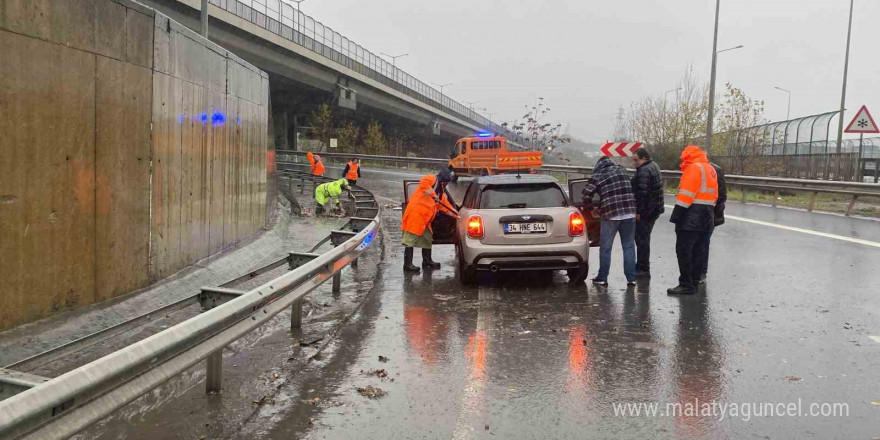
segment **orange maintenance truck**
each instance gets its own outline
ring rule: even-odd
[[[455,178],[462,176],[480,176],[509,173],[523,172],[527,173],[543,165],[541,151],[513,151],[509,148],[506,137],[482,133],[472,137],[460,138],[453,147],[450,153],[449,167],[455,172]]]

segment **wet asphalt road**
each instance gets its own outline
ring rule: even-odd
[[[458,283],[452,246],[436,247],[434,257],[445,264],[440,270],[411,277],[402,273],[398,211],[385,211],[383,226],[388,254],[383,260],[377,314],[355,337],[360,340],[354,362],[326,392],[341,405],[320,413],[305,432],[296,429],[303,420],[285,419],[267,433],[269,438],[281,438],[290,429],[309,438],[876,438],[880,431],[880,385],[880,341],[869,337],[880,335],[879,278],[880,248],[733,220],[718,229],[713,239],[709,285],[703,295],[669,298],[664,291],[675,284],[674,233],[666,215],[658,223],[654,239],[653,280],[626,290],[619,250],[615,252],[609,289],[567,286],[565,275],[515,274],[483,279],[479,287],[464,288]],[[614,403],[649,403],[709,403],[800,403],[800,411],[809,412],[811,403],[847,403],[849,417],[706,417],[614,417]],[[730,203],[730,215],[877,241],[880,222]],[[397,183],[363,181],[379,194],[400,196]],[[389,392],[383,399],[368,400],[353,391],[369,384]],[[393,382],[360,373],[384,367]],[[591,252],[594,274],[598,251]],[[378,362],[379,355],[391,358],[387,363]]]
[[[626,289],[619,248],[615,249],[608,289],[568,285],[564,274],[515,273],[482,278],[478,287],[464,287],[458,282],[453,246],[437,246],[433,252],[442,269],[418,275],[403,275],[398,210],[383,209],[381,245],[372,248],[352,277],[343,277],[348,319],[314,348],[290,348],[298,339],[284,329],[284,316],[223,362],[239,365],[227,378],[223,396],[204,396],[200,374],[193,373],[176,394],[157,389],[150,397],[155,400],[92,431],[96,438],[168,438],[305,439],[624,438],[880,438],[880,247],[731,219],[713,235],[709,282],[704,294],[672,298],[664,292],[677,281],[673,230],[666,213],[657,224],[653,238],[652,281]],[[730,203],[729,215],[878,242],[879,221]],[[757,416],[764,407],[723,414],[669,414],[667,404],[712,405],[795,404],[800,416]],[[403,173],[366,172],[361,184],[372,190],[382,204],[401,200]],[[657,416],[615,415],[615,404],[659,403]],[[848,416],[811,417],[813,404],[845,404]],[[357,387],[377,386],[388,394],[375,400],[360,396]],[[305,325],[306,338],[334,325],[319,321]],[[595,274],[599,249],[591,250],[591,277]],[[386,378],[369,373],[383,368]],[[319,303],[334,301],[323,293]]]

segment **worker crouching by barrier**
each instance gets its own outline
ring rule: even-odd
[[[346,179],[338,179],[338,180],[322,184],[316,187],[314,196],[316,203],[315,215],[331,215],[340,217],[346,215],[338,197],[344,192],[350,189]]]

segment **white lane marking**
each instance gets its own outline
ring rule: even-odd
[[[880,248],[880,243],[867,240],[816,231],[802,228],[784,225],[731,215],[725,214],[725,219],[729,219],[766,226],[791,231],[828,238],[855,243]],[[667,208],[674,209],[673,205],[666,205]]]

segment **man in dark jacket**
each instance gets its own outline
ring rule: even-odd
[[[716,171],[709,163],[705,152],[695,146],[687,146],[681,154],[681,167],[682,172],[674,209],[669,221],[675,224],[676,236],[676,251],[680,273],[678,286],[667,290],[669,294],[690,294],[695,292],[697,285],[703,273],[704,253],[708,236],[714,228],[714,209],[718,194],[718,184]]]
[[[718,197],[714,209],[714,226],[716,227],[725,223],[724,214],[727,196],[725,177],[723,170],[720,166],[714,163],[710,162],[710,165],[716,170],[718,185]],[[706,239],[704,253],[705,258],[703,268],[703,273],[699,284],[705,284],[707,275],[710,244],[710,240],[714,230],[709,233]]]
[[[602,157],[597,163],[590,178],[582,190],[582,196],[588,213],[594,208],[592,201],[594,194],[598,194],[600,199],[598,210],[602,219],[600,234],[600,267],[597,276],[592,280],[594,284],[601,286],[608,286],[607,279],[610,268],[611,253],[614,237],[619,233],[624,256],[624,272],[628,285],[635,285],[635,249],[634,242],[636,207],[631,184],[624,167],[617,165],[607,157]]]
[[[635,243],[637,248],[636,269],[636,276],[650,278],[650,242],[652,230],[657,219],[664,211],[664,183],[660,168],[651,158],[649,152],[644,148],[638,148],[635,152],[633,159],[636,170],[635,174],[631,182],[635,199],[636,209]]]

